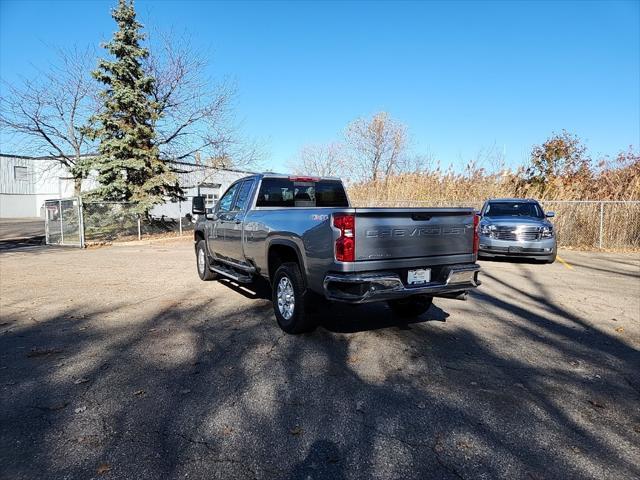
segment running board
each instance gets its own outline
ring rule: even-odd
[[[244,275],[237,271],[231,268],[218,264],[209,267],[211,271],[224,276],[235,281],[239,283],[247,284],[253,282],[253,277],[249,275]]]
[[[252,274],[256,273],[256,268],[250,265],[242,264],[238,263],[222,258],[216,258],[214,263],[222,263],[221,268],[229,268],[232,270],[239,270],[243,272],[248,274]]]

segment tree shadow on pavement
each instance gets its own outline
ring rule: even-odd
[[[267,281],[257,277],[251,284],[240,284],[232,280],[224,278],[221,278],[217,280],[219,284],[223,285],[237,293],[238,293],[249,299],[258,299],[271,300],[271,291],[270,286]]]
[[[616,276],[623,276],[638,279],[640,279],[640,265],[636,266],[636,271],[634,272],[627,269],[626,270],[620,269],[616,269],[612,266],[608,268],[603,268],[598,266],[590,265],[584,263],[580,263],[574,261],[570,262],[573,267],[577,267],[582,268],[593,271],[597,273],[604,273]]]
[[[449,314],[434,304],[423,314],[414,318],[403,318],[395,315],[385,303],[371,303],[359,305],[337,304],[327,304],[324,310],[318,313],[318,324],[331,332],[338,333],[352,333],[392,328],[409,330],[413,325],[432,321],[445,322]]]
[[[601,331],[580,333],[565,324],[584,326],[582,320],[551,301],[541,285],[533,283],[536,294],[505,283],[520,298],[537,303],[545,315],[489,293],[476,293],[469,301],[437,300],[452,315],[435,306],[408,329],[398,328],[387,307],[378,305],[327,310],[323,327],[310,334],[291,336],[278,330],[268,300],[238,295],[236,304],[194,296],[159,300],[147,309],[123,301],[113,306],[78,305],[32,323],[27,316],[12,317],[0,333],[2,399],[0,403],[0,463],[7,478],[91,478],[101,471],[104,478],[319,478],[638,478],[638,391],[622,379],[638,367],[637,351]],[[476,323],[462,323],[454,312],[477,312]]]
[[[482,262],[497,263],[523,264],[545,264],[545,261],[539,260],[533,258],[519,257],[515,256],[509,257],[498,256],[494,257],[484,257],[477,259]]]

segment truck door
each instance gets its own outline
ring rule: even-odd
[[[249,179],[242,182],[239,188],[232,208],[228,215],[229,220],[225,222],[224,233],[224,242],[223,253],[228,259],[241,264],[245,263],[244,257],[243,240],[244,218],[250,202],[254,186],[254,179]]]
[[[224,257],[224,232],[231,217],[231,212],[237,191],[241,182],[237,182],[228,189],[215,207],[212,221],[207,222],[207,229],[209,253],[213,256],[220,257]]]

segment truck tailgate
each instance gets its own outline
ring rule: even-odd
[[[473,209],[453,208],[355,208],[356,247],[355,251],[356,261],[410,258],[448,255],[469,254],[473,253],[473,229],[475,213]]]

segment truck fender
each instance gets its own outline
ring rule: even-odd
[[[274,238],[267,243],[266,252],[267,266],[269,259],[269,252],[272,246],[277,245],[281,245],[289,247],[295,252],[300,266],[303,277],[306,284],[307,276],[306,265],[304,261],[304,258],[299,247],[293,240],[281,238]],[[275,272],[268,271],[269,279]]]
[[[194,230],[194,248],[197,248],[197,244],[199,240],[203,240],[206,242],[207,240],[206,235],[203,229],[199,228]]]

